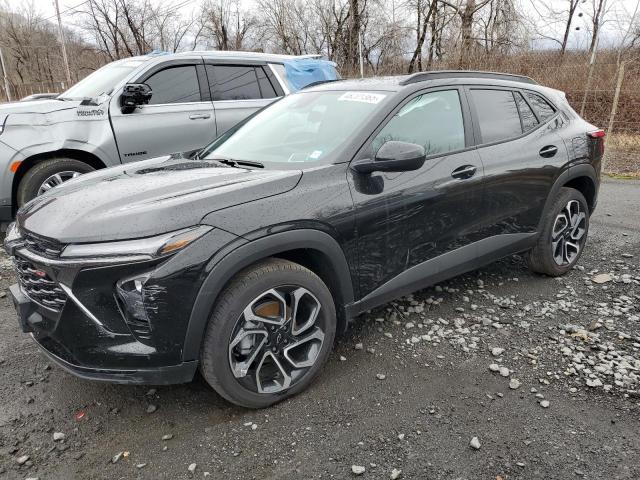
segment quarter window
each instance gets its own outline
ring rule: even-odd
[[[258,99],[262,98],[257,76],[254,67],[250,66],[218,65],[207,65],[207,74],[214,101]]]
[[[423,146],[427,155],[443,154],[452,151],[461,149],[465,147],[464,125],[458,90],[447,90],[423,94],[413,99],[403,106],[378,134],[371,145],[374,155],[385,142],[392,141],[402,141],[417,144]]]
[[[529,92],[526,92],[527,98],[533,107],[541,121],[543,122],[555,114],[555,109],[540,95]]]
[[[499,90],[471,89],[471,94],[475,107],[483,143],[490,143],[515,137],[522,134],[522,128],[518,111],[512,91]]]
[[[200,91],[195,66],[181,66],[164,69],[154,74],[144,82],[152,88],[152,96],[149,104],[169,104],[174,103],[197,102],[201,101]]]
[[[534,128],[538,125],[538,121],[536,117],[530,107],[519,92],[514,92],[515,97],[519,112],[522,123],[522,129],[524,133]]]

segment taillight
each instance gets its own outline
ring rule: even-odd
[[[594,131],[588,132],[587,135],[592,141],[593,146],[591,150],[595,156],[601,158],[604,154],[604,142],[605,132],[602,128]]]
[[[587,133],[587,136],[593,139],[601,138],[605,137],[606,134],[604,130],[600,129],[593,131]]]

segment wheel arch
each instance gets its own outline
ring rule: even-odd
[[[545,216],[552,204],[560,189],[564,187],[573,188],[581,192],[586,198],[589,208],[591,214],[597,203],[597,197],[599,180],[595,170],[590,164],[583,164],[581,165],[571,166],[560,174],[552,186],[547,197],[538,226],[537,231],[540,233]]]
[[[205,329],[218,296],[235,275],[241,270],[262,260],[273,257],[285,259],[298,263],[311,270],[323,280],[331,292],[335,302],[338,323],[337,331],[342,332],[346,329],[348,318],[345,306],[354,302],[354,291],[348,263],[341,247],[332,236],[322,231],[309,229],[300,229],[270,235],[244,244],[229,253],[209,269],[209,273],[200,288],[190,315],[183,350],[183,359],[198,360]]]
[[[583,175],[581,176],[573,177],[564,184],[563,187],[572,188],[581,192],[587,201],[589,209],[589,213],[593,212],[596,202],[596,197],[597,193],[595,180],[587,175]]]
[[[34,154],[22,160],[13,177],[11,198],[15,211],[17,208],[17,193],[19,184],[24,176],[33,166],[42,161],[57,158],[67,158],[81,161],[91,166],[95,169],[100,169],[106,167],[105,163],[97,156],[92,153],[86,151],[74,149],[61,149]]]

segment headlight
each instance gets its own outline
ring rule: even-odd
[[[85,244],[69,244],[63,251],[60,257],[65,259],[76,258],[113,257],[128,256],[145,257],[149,259],[157,258],[177,252],[193,242],[211,230],[210,226],[202,225],[151,237],[131,240]]]

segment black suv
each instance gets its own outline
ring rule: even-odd
[[[276,102],[243,122],[194,156],[164,157],[90,173],[45,193],[22,208],[4,243],[15,262],[19,284],[10,287],[21,325],[54,361],[79,377],[117,382],[165,384],[191,381],[198,367],[211,386],[230,402],[249,407],[265,407],[307,388],[328,358],[335,339],[353,317],[391,299],[515,253],[526,251],[532,270],[552,276],[562,275],[575,265],[585,245],[591,212],[596,205],[604,133],[577,116],[560,92],[540,86],[526,77],[478,72],[430,72],[401,77],[342,81],[313,86]]]

